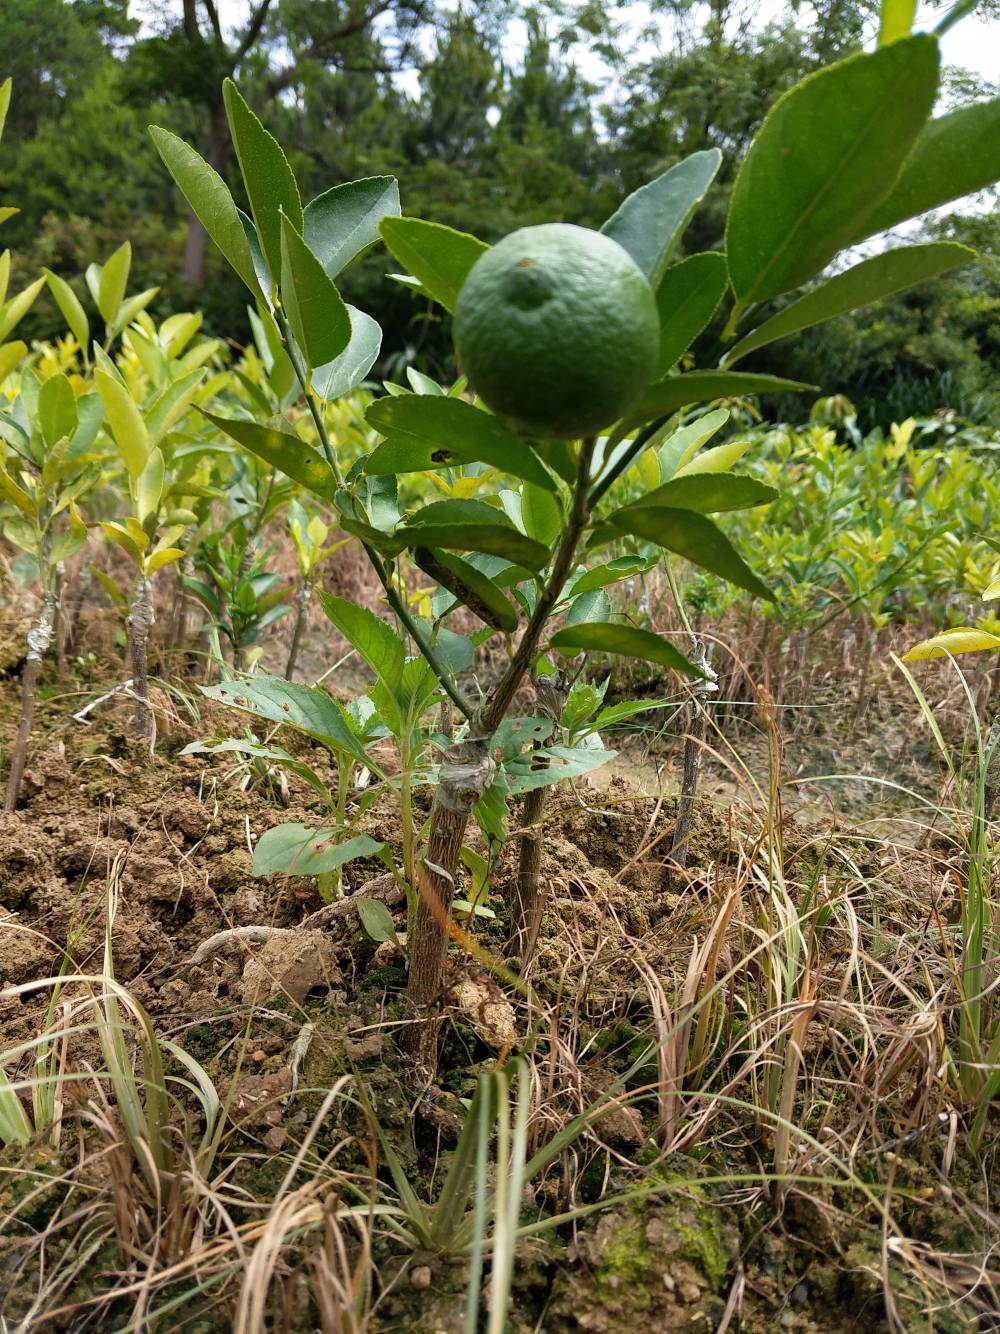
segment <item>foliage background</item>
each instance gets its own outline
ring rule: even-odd
[[[360,175],[397,174],[405,211],[494,240],[518,226],[553,218],[598,226],[625,194],[690,153],[714,145],[724,151],[724,168],[685,240],[692,251],[719,246],[734,166],[772,102],[804,74],[862,45],[876,8],[865,0],[790,3],[782,12],[763,2],[653,3],[650,28],[636,31],[633,5],[563,2],[525,7],[494,0],[456,6],[413,0],[232,0],[221,11],[213,1],[5,0],[3,74],[13,74],[17,91],[0,157],[5,193],[22,207],[6,228],[22,286],[43,264],[69,277],[130,238],[135,282],[160,288],[154,313],[200,306],[210,331],[248,334],[243,294],[212,247],[199,247],[184,209],[145,132],[149,122],[163,123],[191,140],[239,190],[220,101],[222,77],[235,74],[259,114],[289,150],[307,195]],[[971,242],[984,256],[981,264],[756,354],[745,367],[812,381],[855,400],[862,430],[949,408],[976,422],[997,423],[1000,395],[993,373],[1000,351],[1000,214],[993,196],[927,225],[933,235]],[[378,250],[346,274],[345,297],[376,317],[385,330],[383,371],[398,375],[406,363],[444,376],[450,374],[450,341],[438,315],[384,278],[392,263]],[[40,301],[24,327],[27,337],[51,337],[62,327],[54,304]],[[951,70],[944,95],[989,96],[997,90],[966,72]],[[710,357],[717,330],[709,329],[698,352]],[[600,85],[580,69],[607,71]],[[780,405],[793,421],[802,404]]]

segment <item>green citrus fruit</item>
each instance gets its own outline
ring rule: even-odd
[[[617,242],[595,231],[564,223],[526,227],[507,236],[476,261],[459,293],[454,318],[454,338],[460,364],[475,391],[500,418],[530,435],[575,438],[593,433],[620,417],[647,386],[658,356],[659,322],[653,291],[639,267]]]

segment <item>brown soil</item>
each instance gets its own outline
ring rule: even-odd
[[[179,756],[187,741],[238,731],[244,720],[199,699],[197,724],[161,696],[161,738],[152,760],[134,753],[124,709],[105,705],[85,726],[66,719],[100,685],[76,680],[43,690],[20,810],[0,818],[0,987],[13,988],[60,972],[101,972],[109,907],[114,975],[148,1011],[162,1036],[180,1041],[232,1095],[234,1185],[264,1206],[338,1076],[359,1070],[382,1129],[426,1190],[439,1152],[452,1146],[476,1074],[493,1066],[509,1023],[523,1035],[525,1015],[480,969],[454,961],[440,1085],[413,1115],[407,1068],[394,1043],[403,958],[391,945],[375,945],[352,918],[334,929],[290,931],[323,905],[311,879],[251,876],[252,843],[274,824],[317,817],[308,789],[291,779],[287,806],[266,783],[243,787],[229,757]],[[664,1158],[650,1139],[656,1108],[649,1101],[622,1105],[598,1123],[533,1192],[528,1207],[566,1211],[621,1195],[623,1201],[536,1238],[520,1256],[511,1329],[562,1334],[585,1330],[651,1332],[728,1328],[838,1331],[887,1329],[880,1279],[878,1217],[854,1194],[819,1185],[773,1206],[719,1177],[752,1173],[767,1154],[768,1136],[753,1138],[746,1113],[733,1109],[708,1141]],[[651,967],[672,996],[683,980],[693,938],[704,939],[729,891],[739,889],[751,922],[754,891],[746,870],[762,840],[766,810],[734,773],[740,760],[766,790],[769,751],[759,719],[707,765],[686,876],[678,876],[668,858],[679,757],[677,743],[627,742],[610,776],[550,798],[542,874],[549,898],[531,979],[561,1037],[538,1047],[548,1131],[586,1106],[620,1077],[650,1025],[649,999],[637,961]],[[787,863],[805,879],[823,871],[834,838],[851,845],[883,922],[895,916],[900,942],[948,905],[952,849],[906,821],[908,803],[862,783],[850,788],[832,821],[825,788],[803,783],[786,789],[782,827]],[[907,693],[886,675],[859,736],[829,683],[822,720],[785,740],[784,771],[801,779],[824,772],[879,772],[933,796],[942,785]],[[467,1274],[432,1256],[405,1257],[389,1244],[380,1258],[384,1275],[400,1270],[371,1327],[378,1330],[460,1331]],[[909,1234],[948,1253],[976,1248],[981,1238],[956,1239],[960,1209],[946,1207],[931,1160],[917,1154],[898,1168],[914,1195]],[[4,1050],[37,1034],[49,993],[43,988],[0,1000]],[[492,950],[503,940],[503,898],[516,862],[516,840],[500,857],[481,939]],[[274,1328],[307,1330],[317,1321],[291,1277],[275,1291]],[[909,1329],[928,1330],[912,1268],[894,1258],[892,1281]],[[907,1127],[906,1100],[919,1094],[903,1077],[889,1092],[875,1140]],[[364,1135],[365,1117],[345,1105],[325,1122],[315,1150],[327,1153],[341,1135]],[[227,1329],[228,1308],[194,1302],[177,1315],[179,1329]],[[118,1328],[126,1305],[57,1318],[44,1328]],[[396,844],[399,834],[391,807],[383,801],[364,814],[362,827]],[[98,1257],[63,1303],[107,1289],[109,1260]],[[6,755],[16,722],[16,677],[7,677],[0,730]],[[236,937],[199,957],[199,947],[220,931],[264,926],[288,934]],[[385,867],[377,860],[348,865],[347,892],[371,885]],[[970,1162],[961,1191],[976,1211],[989,1210],[989,1195]],[[31,1288],[20,1274],[5,1307],[14,1324],[25,1315]],[[17,1271],[17,1231],[8,1247],[0,1240],[0,1286]],[[281,741],[325,772],[323,752],[292,736]],[[940,1317],[937,1329],[973,1329],[959,1307]],[[830,1056],[820,1041],[805,1057],[816,1064]],[[885,1167],[869,1159],[864,1169],[873,1180]],[[76,1059],[93,1055],[83,1038]]]

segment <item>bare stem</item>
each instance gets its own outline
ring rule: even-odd
[[[128,653],[131,666],[132,688],[136,703],[134,730],[137,737],[151,750],[155,740],[155,719],[149,702],[148,683],[148,637],[155,618],[152,600],[150,580],[141,572],[137,579],[127,622],[128,630]]]
[[[477,711],[470,724],[468,738],[448,752],[441,767],[432,812],[427,852],[418,875],[418,901],[409,948],[408,1000],[414,1011],[426,1021],[409,1027],[411,1050],[422,1073],[428,1074],[435,1067],[438,1025],[427,1014],[441,993],[449,934],[450,906],[457,885],[462,842],[471,813],[492,780],[495,768],[491,755],[492,740],[521,683],[535,659],[545,627],[574,566],[577,547],[590,512],[587,493],[595,441],[589,438],[582,443],[571,511],[547,581],[518,646],[496,689]]]
[[[55,599],[51,594],[46,594],[41,615],[27,635],[28,651],[22,675],[21,704],[21,714],[8,777],[3,808],[5,812],[13,811],[16,805],[26,764],[31,734],[37,682],[41,667],[42,659],[52,640],[54,631]]]
[[[302,580],[296,593],[296,613],[293,634],[285,672],[285,679],[289,681],[293,679],[312,590],[307,580]]]

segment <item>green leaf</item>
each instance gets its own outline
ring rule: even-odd
[[[722,162],[722,153],[716,148],[694,153],[651,182],[632,193],[599,230],[620,244],[632,257],[655,289],[662,277],[671,253],[716,175]]]
[[[223,95],[233,141],[262,249],[272,275],[276,279],[281,273],[281,234],[280,211],[284,211],[298,233],[303,229],[303,211],[296,181],[281,147],[251,110],[232,80],[226,79],[223,86]]]
[[[745,509],[771,503],[779,496],[777,490],[749,476],[723,473],[719,474],[693,474],[675,478],[628,505],[620,513],[649,505],[656,505],[688,510],[702,514]]]
[[[113,436],[132,479],[137,479],[145,467],[150,451],[150,442],[146,426],[140,410],[123,384],[116,378],[98,366],[95,372],[95,381]]]
[[[565,526],[565,518],[561,504],[548,488],[544,490],[528,481],[521,486],[521,505],[520,509],[522,525],[528,536],[550,547]]]
[[[43,267],[43,273],[54,298],[66,322],[69,329],[82,351],[86,354],[89,348],[89,322],[83,307],[69,283],[49,269]]]
[[[112,255],[103,266],[100,273],[96,303],[99,311],[107,326],[112,326],[126,292],[132,256],[130,242],[125,241]]]
[[[728,272],[725,255],[714,252],[706,252],[690,256],[665,272],[655,292],[660,321],[660,345],[656,376],[663,376],[672,368],[698,335],[709,323],[716,311],[728,285]]]
[[[0,86],[0,137],[2,135],[11,97],[13,80],[9,75]]]
[[[489,247],[472,235],[442,225],[408,217],[384,217],[378,225],[379,234],[393,255],[416,277],[432,298],[453,314],[459,292],[472,266]]]
[[[221,417],[204,409],[199,409],[204,416],[251,453],[273,466],[317,496],[327,500],[335,500],[338,490],[337,483],[325,459],[296,433],[282,418],[274,418],[268,423]]]
[[[604,623],[609,621],[612,611],[610,599],[602,587],[583,592],[573,600],[569,607],[565,625],[570,626],[592,622]]]
[[[356,902],[361,925],[369,937],[376,942],[383,942],[395,945],[399,944],[391,913],[385,903],[358,895],[354,900]]]
[[[406,548],[407,542],[364,521],[341,515],[340,526],[344,531],[359,539],[366,545],[386,556],[392,558],[396,556]]]
[[[551,553],[548,547],[527,537],[508,524],[476,522],[413,522],[395,529],[394,538],[405,541],[408,547],[444,548],[450,550],[480,552],[503,557],[531,571],[538,571],[548,563]]]
[[[378,224],[385,216],[399,216],[400,210],[398,182],[391,176],[377,176],[338,185],[315,198],[304,209],[303,235],[306,243],[319,260],[329,277],[333,279],[356,258],[379,240]]]
[[[532,755],[521,756],[505,763],[504,770],[508,792],[513,795],[519,795],[529,791],[553,785],[562,781],[576,778],[591,772],[614,759],[618,753],[614,750],[554,746],[544,748]],[[535,760],[543,757],[547,762],[546,767],[538,767]]]
[[[327,401],[333,401],[350,392],[364,381],[378,357],[381,348],[382,332],[377,322],[365,313],[350,305],[345,305],[350,322],[350,339],[343,351],[332,361],[313,370],[311,386],[317,395]]]
[[[920,642],[903,655],[902,661],[920,661],[941,658],[949,654],[957,656],[964,653],[1000,649],[1000,637],[991,633],[967,627],[956,627]]]
[[[917,0],[882,0],[878,45],[883,46],[908,37],[912,29],[916,14]]]
[[[337,827],[319,827],[288,823],[272,827],[262,835],[254,851],[252,869],[253,875],[287,874],[301,876],[314,876],[328,873],[357,858],[373,856],[382,851],[384,844],[362,834],[338,843],[343,831]]]
[[[45,380],[39,391],[37,409],[39,424],[46,444],[51,450],[61,438],[73,435],[79,423],[75,397],[71,383],[65,374],[58,373]]]
[[[319,598],[326,615],[348,642],[360,655],[394,695],[399,690],[405,658],[404,643],[390,626],[369,610],[318,589]]]
[[[742,163],[733,188],[726,233],[730,278],[740,309],[796,287],[821,270],[840,249],[853,241],[887,193],[930,113],[937,92],[939,56],[936,39],[925,34],[850,57],[805,78],[772,106]]]
[[[594,589],[605,587],[636,575],[648,572],[657,561],[656,557],[646,558],[635,556],[620,557],[586,571],[572,583],[568,593],[573,595]]]
[[[855,309],[865,306],[920,283],[931,280],[966,264],[976,258],[975,251],[963,245],[949,242],[937,242],[903,247],[876,255],[831,278],[782,310],[743,338],[726,354],[723,364],[727,366],[759,347]]]
[[[516,610],[491,579],[462,558],[446,552],[417,547],[411,552],[415,564],[472,611],[480,620],[497,629],[511,634],[518,626],[518,615]]]
[[[702,672],[669,641],[651,632],[619,622],[588,622],[562,628],[550,639],[550,646],[569,656],[579,652],[600,652],[639,658],[694,676],[703,676]]]
[[[310,687],[259,673],[246,680],[228,681],[201,687],[206,696],[228,706],[237,708],[270,722],[288,725],[318,741],[330,749],[344,752],[363,764],[369,763],[367,755],[355,736],[347,716],[341,706],[319,687]]]
[[[695,371],[665,378],[652,384],[616,429],[615,438],[620,439],[632,430],[655,418],[670,415],[681,408],[722,398],[738,398],[772,393],[815,392],[815,386],[764,374],[718,371]]]
[[[386,438],[366,459],[365,472],[376,475],[434,469],[480,461],[550,491],[557,490],[557,484],[527,444],[500,424],[493,415],[462,400],[431,395],[406,394],[375,400],[368,408],[365,419]]]
[[[304,353],[310,369],[330,363],[347,348],[351,335],[351,321],[346,307],[336,287],[283,211],[280,218],[281,282],[282,303],[295,338]]]
[[[710,519],[692,511],[652,505],[626,509],[609,516],[607,523],[619,531],[644,539],[685,558],[694,564],[760,597],[774,601],[773,595],[746,564],[725,535]]]
[[[255,296],[261,293],[247,237],[234,200],[222,177],[186,142],[170,132],[159,127],[150,127],[150,133],[156,147],[170,174],[209,236],[228,262]]]
[[[949,202],[987,188],[1000,177],[1000,96],[963,107],[930,121],[923,130],[888,194],[866,218],[853,238],[854,243]]]

